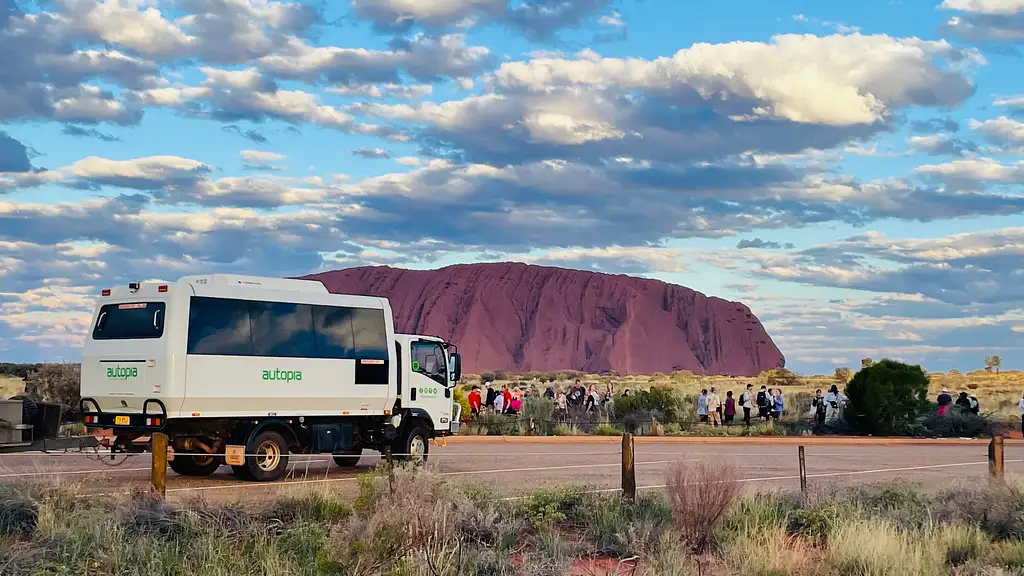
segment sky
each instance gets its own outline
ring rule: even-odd
[[[464,262],[516,261],[656,278],[751,306],[795,371],[810,375],[885,357],[917,363],[932,371],[979,369],[988,355],[1001,355],[1003,370],[1024,367],[1024,0],[863,0],[858,2],[626,0],[38,0],[0,1],[0,361],[76,360],[101,287],[217,271],[283,277],[364,264],[426,269]]]

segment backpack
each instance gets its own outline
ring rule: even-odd
[[[743,394],[742,392],[739,398],[739,404],[741,407],[744,406],[746,393],[744,392]]]
[[[767,397],[767,393],[764,391],[759,391],[757,394],[757,403],[759,407],[767,407],[769,406]]]

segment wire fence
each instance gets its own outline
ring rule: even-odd
[[[806,489],[809,481],[875,477],[943,474],[946,478],[958,473],[973,479],[985,476],[983,467],[988,466],[988,477],[1002,481],[1006,464],[1021,464],[1021,459],[1005,459],[1002,437],[990,440],[987,455],[979,444],[958,444],[959,450],[934,453],[920,453],[920,461],[908,460],[906,451],[886,455],[880,446],[844,446],[842,450],[812,445],[815,450],[805,455],[805,446],[740,445],[739,450],[722,448],[693,450],[693,445],[640,442],[629,433],[623,435],[621,445],[567,450],[556,444],[542,445],[479,441],[467,442],[449,450],[440,442],[429,450],[426,463],[439,475],[460,478],[487,478],[503,493],[540,487],[590,485],[592,493],[621,493],[631,497],[639,491],[664,489],[665,473],[673,466],[702,461],[717,461],[740,468],[740,484],[769,483]],[[219,472],[207,478],[183,477],[166,473],[167,463],[159,452],[121,453],[97,448],[82,452],[25,452],[0,455],[0,483],[51,480],[67,480],[83,483],[84,496],[124,494],[147,486],[161,494],[249,491],[287,487],[356,483],[358,474],[379,467],[388,468],[398,460],[419,455],[403,453],[381,454],[366,451],[361,457],[357,468],[336,465],[331,454],[290,454],[286,476],[274,482],[247,482]],[[167,451],[168,458],[261,458],[264,454],[216,453]],[[501,499],[519,499],[518,495],[501,495]]]

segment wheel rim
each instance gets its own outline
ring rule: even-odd
[[[422,436],[416,434],[410,441],[410,453],[413,458],[419,460],[423,458],[426,451],[426,444]]]
[[[281,452],[276,443],[269,441],[265,441],[257,448],[257,464],[260,469],[267,472],[275,470],[280,462]]]
[[[196,465],[201,466],[205,466],[210,465],[213,461],[213,456],[194,456],[193,459]]]

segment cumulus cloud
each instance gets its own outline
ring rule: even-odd
[[[969,125],[972,130],[981,134],[990,142],[1006,150],[1024,149],[1024,122],[1003,116],[997,118],[984,121],[970,120]]]
[[[505,26],[524,34],[528,38],[534,40],[552,40],[561,29],[578,28],[594,19],[610,4],[609,0],[531,0],[512,3],[507,0],[352,0],[351,4],[354,14],[359,18],[370,21],[375,29],[386,32],[405,32],[417,27],[435,31],[489,24]],[[608,13],[604,17],[613,18],[615,13]]]
[[[975,143],[965,140],[953,137],[947,134],[934,134],[926,136],[911,136],[908,140],[908,151],[912,153],[924,153],[935,156],[946,155],[963,156],[978,152],[979,148]]]
[[[274,119],[295,124],[311,123],[349,133],[384,136],[392,132],[379,126],[357,123],[353,117],[338,108],[323,104],[317,95],[301,90],[288,90],[280,88],[274,80],[254,67],[237,70],[227,70],[208,67],[200,67],[205,79],[199,86],[178,86],[131,92],[129,98],[139,106],[164,107],[178,110],[185,114],[207,117],[224,122],[236,122],[242,120],[257,122]]]
[[[503,64],[487,81],[492,91],[458,100],[412,104],[357,103],[345,109],[353,115],[418,126],[415,136],[426,150],[437,156],[498,165],[556,158],[583,158],[589,161],[622,157],[678,162],[713,159],[746,152],[794,154],[808,148],[828,148],[888,130],[894,110],[908,106],[955,106],[974,91],[973,83],[959,72],[942,65],[969,56],[945,43],[854,34],[846,36],[778,36],[771,43],[743,42],[695,46],[678,51],[674,56],[652,60],[604,58],[586,50],[575,59],[545,57]]]
[[[753,270],[756,275],[794,282],[877,292],[917,295],[950,305],[961,306],[981,304],[989,306],[989,311],[1005,312],[1024,306],[1024,228],[1004,228],[925,239],[894,239],[876,232],[870,232],[838,242],[804,250],[792,255],[768,255],[742,256],[755,265]]]
[[[1019,0],[944,0],[940,6],[941,9],[960,12],[950,17],[943,26],[944,32],[956,35],[971,41],[998,44],[1014,44],[1024,42],[1024,3]]]
[[[421,82],[437,81],[441,79],[475,75],[490,65],[490,50],[481,46],[467,46],[463,35],[447,35],[436,37],[419,34],[407,39],[397,39],[392,42],[392,49],[385,51],[329,46],[315,48],[295,38],[275,53],[259,59],[259,64],[267,72],[279,78],[299,79],[313,83],[322,81],[342,85],[341,91],[350,86],[358,87],[368,84],[399,84],[404,73]]]

